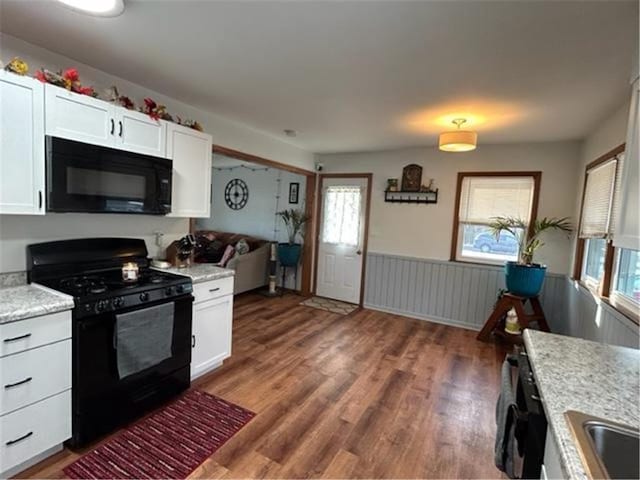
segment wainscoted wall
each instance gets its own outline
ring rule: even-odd
[[[504,288],[504,275],[501,267],[466,264],[454,262],[408,257],[368,252],[365,291],[365,307],[476,330],[480,329],[491,312],[499,290]],[[608,307],[603,308],[598,318],[590,302],[596,304],[590,294],[584,293],[584,289],[575,290],[573,283],[566,276],[558,274],[547,274],[540,300],[552,331],[615,344],[638,347],[638,330],[633,328],[628,320]]]
[[[595,341],[635,348],[640,348],[640,329],[636,324],[610,306],[596,298],[587,289],[567,277],[565,283],[566,298],[564,315],[561,316],[561,322],[558,326],[558,332]]]
[[[504,288],[504,275],[501,267],[467,264],[445,261],[398,256],[370,252],[367,256],[367,264],[365,290],[365,306],[411,316],[479,330],[491,312],[499,290]],[[561,316],[563,305],[564,275],[549,274],[545,282],[541,300],[550,325],[556,322],[556,316]]]

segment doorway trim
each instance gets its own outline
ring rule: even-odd
[[[318,267],[319,245],[321,209],[323,204],[323,200],[322,196],[324,179],[335,178],[362,178],[367,180],[367,189],[365,211],[365,219],[361,274],[361,282],[359,303],[359,307],[363,308],[364,302],[366,264],[368,249],[368,244],[370,217],[373,173],[328,173],[319,175],[318,189],[316,207],[315,218],[316,230],[314,240],[314,263],[313,261],[314,271],[313,294],[316,294]]]
[[[212,144],[212,154],[219,154],[241,160],[287,171],[306,176],[305,195],[305,213],[311,218],[306,226],[306,232],[305,239],[311,239],[310,243],[306,240],[303,244],[301,286],[301,294],[309,297],[312,293],[311,285],[313,266],[314,250],[314,244],[317,219],[315,216],[316,208],[316,172],[265,158],[218,145]],[[190,232],[195,231],[195,218],[190,218]]]

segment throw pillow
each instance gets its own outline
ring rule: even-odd
[[[239,240],[236,245],[235,247],[236,251],[239,255],[243,255],[249,253],[250,249],[249,245],[246,239],[242,238],[244,239]]]
[[[222,267],[226,267],[226,266],[228,262],[233,256],[235,252],[235,250],[233,246],[228,244],[221,259],[218,264]]]

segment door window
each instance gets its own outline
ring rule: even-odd
[[[325,189],[324,195],[323,218],[322,236],[321,237],[323,243],[344,245],[349,246],[355,246],[359,245],[360,225],[362,202],[362,188],[355,186],[330,186]]]

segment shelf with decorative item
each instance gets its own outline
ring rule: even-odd
[[[438,200],[438,189],[430,191],[393,191],[385,190],[385,202],[396,203],[434,204],[436,204]]]

